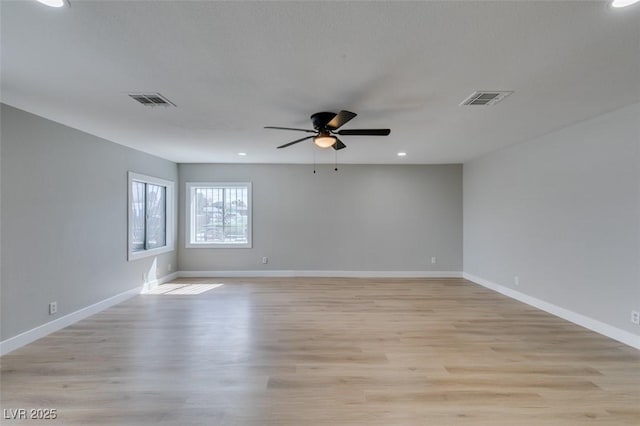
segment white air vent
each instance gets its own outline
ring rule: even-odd
[[[177,106],[165,97],[158,93],[131,93],[127,95],[140,103],[144,105],[153,107],[158,106]]]
[[[459,105],[463,106],[467,106],[471,105],[476,106],[489,106],[494,105],[501,101],[508,96],[514,92],[511,91],[476,91],[466,99]]]

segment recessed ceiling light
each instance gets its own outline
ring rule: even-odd
[[[626,7],[636,3],[640,0],[612,0],[611,5],[612,7],[619,8]]]
[[[245,156],[248,154],[244,152],[239,152],[238,155],[241,156]]]
[[[70,5],[69,1],[67,0],[36,0],[39,2],[47,6],[52,7],[59,8],[65,6],[69,7]]]
[[[406,156],[408,154],[405,152],[399,152],[398,151],[397,156],[402,157]]]

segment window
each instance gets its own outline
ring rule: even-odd
[[[188,198],[187,222],[188,236],[186,243],[187,248],[251,248],[251,183],[187,183],[186,190]]]
[[[128,259],[132,260],[173,250],[173,212],[174,208],[173,197],[173,182],[161,179],[129,172],[128,186],[129,200],[128,229]]]

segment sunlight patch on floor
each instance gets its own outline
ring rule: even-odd
[[[197,295],[222,286],[225,285],[221,283],[211,284],[195,284],[181,283],[179,284],[164,284],[150,290],[144,292],[141,294],[150,295]]]

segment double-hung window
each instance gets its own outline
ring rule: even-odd
[[[128,259],[132,260],[174,250],[173,214],[174,206],[173,182],[145,175],[129,172],[128,183],[128,206],[129,210],[128,217]]]
[[[186,183],[187,215],[187,229],[186,248],[250,248],[252,243],[251,204],[251,182],[242,183]]]

